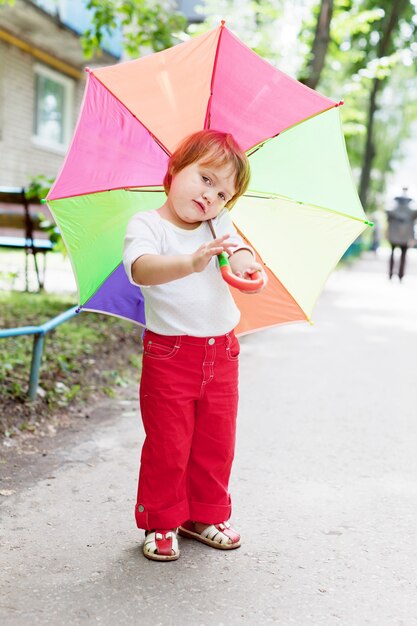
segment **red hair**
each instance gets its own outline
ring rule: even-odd
[[[235,194],[226,204],[226,208],[231,208],[240,196],[244,194],[248,186],[250,177],[250,168],[248,158],[236,142],[231,134],[213,130],[205,129],[192,134],[185,138],[170,157],[168,165],[168,169],[163,182],[165,191],[168,195],[170,189],[172,178],[183,169],[189,165],[198,161],[207,166],[214,165],[218,167],[231,165],[235,173]]]

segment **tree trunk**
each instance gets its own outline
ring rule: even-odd
[[[330,39],[330,26],[333,10],[333,0],[322,0],[320,7],[311,54],[311,59],[308,65],[308,76],[302,82],[309,87],[315,89],[319,81],[322,70],[324,66],[325,60]]]
[[[374,116],[377,110],[377,96],[381,83],[378,79],[374,79],[369,101],[367,121],[367,127],[365,149],[362,164],[359,192],[359,196],[363,206],[366,210],[367,199],[373,161],[375,154],[375,149],[373,139]]]
[[[362,204],[366,211],[370,181],[371,179],[372,165],[375,155],[375,151],[373,139],[374,117],[378,109],[377,98],[378,93],[382,84],[380,80],[374,78],[369,99],[368,110],[365,149],[362,162],[362,166],[359,190],[359,194]],[[379,43],[377,57],[381,58],[387,55],[393,33],[399,21],[401,14],[407,6],[409,0],[395,0],[392,7],[392,11],[385,28],[381,39]]]

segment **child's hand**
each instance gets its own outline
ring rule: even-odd
[[[210,242],[202,245],[196,252],[191,255],[191,260],[193,272],[200,272],[204,270],[210,261],[212,257],[217,255],[224,251],[231,255],[236,244],[227,243],[227,239],[231,236],[228,234],[217,238]]]
[[[250,291],[240,290],[243,292],[241,293],[254,294],[261,292],[265,287],[267,283],[267,277],[262,265],[256,262],[251,251],[247,249],[240,249],[232,255],[229,260],[233,273],[240,278],[249,279],[252,274],[258,271],[261,272],[263,280],[263,285],[258,289],[254,291]]]
[[[243,293],[248,294],[256,294],[262,291],[266,287],[267,281],[267,275],[263,269],[262,265],[254,261],[252,261],[246,268],[243,272],[239,271],[234,272],[236,276],[241,277],[245,279],[250,279],[251,275],[258,271],[261,273],[263,280],[263,284],[258,290],[251,291],[239,290]]]

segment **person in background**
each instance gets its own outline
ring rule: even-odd
[[[395,250],[398,246],[401,251],[400,261],[398,271],[398,276],[401,283],[405,273],[406,257],[407,251],[409,246],[414,244],[415,239],[414,230],[414,225],[417,218],[417,211],[410,208],[411,198],[407,196],[408,187],[403,187],[403,195],[395,198],[396,205],[392,209],[387,211],[388,227],[388,233],[387,237],[391,246],[391,255],[389,261],[389,277],[391,280],[394,273],[395,257]]]

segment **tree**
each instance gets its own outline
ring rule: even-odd
[[[376,155],[374,139],[374,129],[375,115],[378,107],[377,96],[389,75],[385,70],[391,66],[386,61],[381,68],[375,68],[380,70],[372,80],[372,86],[370,91],[367,114],[365,150],[364,151],[361,174],[359,189],[359,194],[363,205],[367,207],[368,194],[372,165]],[[396,37],[400,34],[401,22],[401,18],[404,18],[407,10],[411,8],[409,0],[397,0],[393,2],[386,3],[385,14],[381,24],[380,38],[377,47],[376,57],[381,60],[386,59],[391,55],[391,62],[395,63]]]
[[[402,138],[406,137],[412,121],[415,117],[415,109],[409,97],[415,77],[415,59],[417,55],[416,36],[416,0],[334,0],[332,18],[329,27],[329,38],[325,60],[319,76],[318,89],[335,100],[345,99],[345,105],[341,110],[350,161],[358,173],[357,178],[362,202],[368,211],[376,207],[379,194],[384,191],[385,180],[395,158],[400,154]],[[317,5],[314,21],[303,24],[302,37],[312,52],[319,10]],[[300,75],[305,82],[309,62]],[[310,64],[312,56],[310,51],[308,57]],[[391,86],[395,84],[395,93]]]
[[[280,35],[283,24],[283,14],[286,0],[204,0],[202,11],[205,19],[203,23],[190,29],[195,33],[203,32],[210,28],[218,27],[221,20],[225,20],[227,27],[234,31],[250,48],[276,66],[282,58],[283,48]]]
[[[321,0],[318,13],[313,43],[311,47],[311,52],[308,57],[308,62],[307,67],[303,70],[299,79],[309,87],[315,89],[319,81],[321,73],[323,69],[330,40],[330,27],[333,11],[333,0]]]
[[[380,168],[390,169],[390,163],[399,153],[399,144],[395,147],[395,137],[404,137],[414,116],[414,110],[405,93],[403,108],[385,101],[383,113],[380,109],[381,98],[395,76],[397,88],[402,89],[402,83],[398,79],[400,69],[404,67],[403,56],[404,50],[411,51],[411,42],[415,40],[417,25],[417,0],[317,0],[311,20],[303,20],[301,30],[290,38],[287,33],[294,25],[295,5],[287,0],[205,0],[203,10],[206,18],[203,24],[189,29],[194,34],[218,25],[222,19],[256,52],[285,71],[294,74],[302,63],[300,49],[306,58],[304,68],[298,71],[298,78],[308,86],[319,89],[336,100],[345,99],[346,105],[341,109],[350,159],[354,167],[360,169],[359,190],[362,202],[367,209],[375,203],[374,193],[383,189],[385,171]],[[137,56],[144,47],[157,51],[166,48],[180,40],[186,28],[185,18],[173,10],[172,0],[89,0],[87,7],[92,11],[93,25],[83,38],[85,52],[89,57],[101,46],[105,33],[121,27],[124,35],[124,48],[131,56]],[[413,67],[408,67],[403,73],[409,83],[413,78]],[[395,127],[390,127],[390,134],[382,132],[388,118]],[[307,3],[303,6],[304,14],[312,9]],[[417,52],[415,46],[410,57],[415,59]]]
[[[173,0],[88,0],[87,7],[91,12],[92,26],[82,35],[82,42],[84,54],[88,59],[95,53],[99,53],[105,34],[109,34],[121,27],[123,34],[122,48],[130,56],[138,56],[143,49],[149,48],[154,51],[160,51],[177,43],[184,34],[187,24],[186,18],[179,12],[175,10]]]

